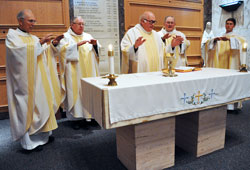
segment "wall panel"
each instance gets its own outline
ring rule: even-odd
[[[6,83],[6,78],[2,77],[1,79],[0,77],[0,93],[1,97],[0,102],[0,113],[1,111],[6,112],[7,110],[7,104],[8,106],[7,102],[8,104],[7,100],[7,96]]]

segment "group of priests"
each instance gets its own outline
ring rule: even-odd
[[[84,31],[84,21],[82,17],[76,17],[72,18],[68,31],[62,35],[56,36],[49,34],[39,39],[30,33],[36,22],[36,18],[31,10],[26,9],[21,11],[17,15],[17,20],[19,25],[17,29],[9,29],[6,40],[6,65],[8,102],[12,136],[14,140],[19,140],[24,151],[30,152],[42,150],[44,145],[53,141],[52,131],[57,128],[57,124],[55,114],[61,105],[66,114],[68,119],[72,121],[72,125],[74,129],[79,129],[82,123],[90,122],[93,116],[87,111],[83,105],[83,96],[81,86],[80,79],[84,77],[94,77],[99,76],[99,71],[98,64],[101,44],[89,34]],[[146,11],[139,17],[139,23],[127,31],[121,42],[122,58],[121,73],[131,73],[160,71],[167,66],[167,58],[173,57],[173,67],[183,66],[187,66],[187,59],[185,53],[190,44],[183,33],[175,29],[175,18],[172,16],[165,17],[163,27],[158,33],[153,29],[156,22],[156,17],[152,12]],[[206,48],[211,51],[218,50],[214,58],[208,59],[209,63],[213,63],[212,67],[227,68],[233,68],[237,69],[238,66],[230,67],[239,61],[232,57],[236,52],[219,52],[221,49],[226,50],[239,50],[243,41],[234,34],[228,32],[221,37],[209,40]],[[59,56],[59,77],[58,79],[56,59],[55,56]],[[214,48],[221,42],[225,42],[227,45],[219,45],[219,48]],[[225,53],[227,56],[223,58],[223,62],[220,60]],[[230,27],[234,28],[235,24],[232,20],[234,25]]]
[[[82,100],[82,92],[80,82],[81,77],[92,77],[99,76],[98,61],[99,49],[101,46],[98,41],[93,38],[90,34],[84,32],[84,20],[80,17],[72,18],[70,27],[66,33],[55,37],[51,33],[40,39],[30,33],[33,27],[36,22],[36,18],[31,10],[27,9],[21,11],[17,14],[18,26],[17,30],[9,29],[6,40],[6,64],[7,84],[8,104],[12,136],[14,140],[19,140],[25,153],[29,153],[35,151],[41,151],[44,145],[53,141],[52,131],[58,127],[55,115],[60,106],[64,109],[69,120],[72,120],[73,129],[79,129],[79,121],[84,119],[84,121],[91,121],[91,114],[84,108]],[[55,56],[59,56],[59,68],[60,76],[58,78],[56,58]]]

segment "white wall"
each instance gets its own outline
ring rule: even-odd
[[[225,20],[228,18],[233,17],[236,19],[237,23],[235,29],[234,27],[234,32],[246,38],[247,40],[248,45],[247,60],[248,68],[250,71],[250,0],[244,0],[243,4],[235,11],[233,12],[228,12],[222,9],[219,5],[234,1],[236,0],[212,0],[212,29],[215,36],[219,36],[221,32],[225,32]]]

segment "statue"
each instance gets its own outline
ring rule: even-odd
[[[201,52],[204,65],[206,60],[205,54],[206,42],[214,38],[214,35],[212,29],[212,24],[211,22],[207,22],[206,25],[206,27],[203,33],[203,35],[201,45]]]

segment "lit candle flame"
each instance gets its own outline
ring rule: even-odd
[[[243,48],[247,48],[247,43],[246,42],[243,44]]]
[[[113,47],[112,44],[109,44],[108,49],[108,51],[113,51]]]
[[[242,46],[242,50],[245,51],[247,51],[247,43],[245,41]]]

